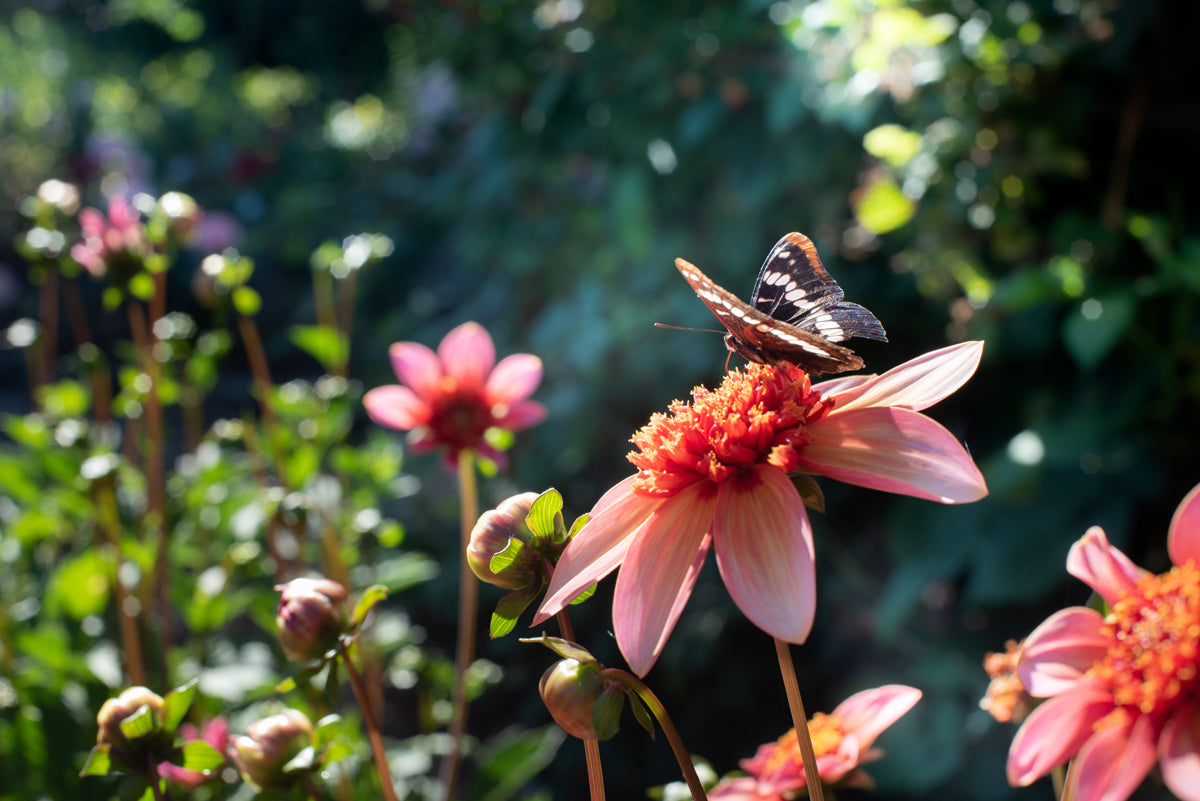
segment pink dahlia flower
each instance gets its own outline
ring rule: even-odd
[[[542,361],[532,354],[513,354],[496,363],[493,341],[487,331],[477,323],[467,322],[448,332],[435,352],[416,342],[395,342],[388,351],[401,385],[388,385],[369,390],[362,400],[370,418],[381,425],[410,432],[410,442],[415,452],[444,448],[453,461],[462,450],[473,450],[502,465],[504,455],[485,440],[485,433],[492,428],[513,431],[528,428],[546,419],[545,407],[528,399],[541,381]]]
[[[1070,548],[1067,571],[1093,588],[1107,606],[1107,615],[1085,607],[1067,608],[1049,617],[1025,640],[1017,672],[1032,696],[1047,699],[1032,712],[1017,733],[1009,753],[1007,776],[1012,785],[1026,786],[1071,759],[1066,795],[1080,801],[1125,801],[1159,762],[1166,786],[1183,801],[1200,801],[1200,489],[1198,485],[1183,499],[1170,524],[1167,546],[1174,568],[1158,576],[1141,569],[1108,542],[1102,529],[1094,526]]]
[[[79,220],[83,241],[74,245],[71,250],[71,257],[94,277],[101,277],[110,272],[114,273],[118,281],[128,280],[129,276],[140,267],[148,250],[148,245],[139,214],[124,198],[118,196],[110,199],[107,216],[93,208],[86,208],[79,212]]]
[[[818,713],[807,723],[815,752],[817,770],[823,784],[840,784],[847,787],[870,788],[874,782],[859,766],[883,757],[882,751],[871,746],[879,735],[914,706],[921,697],[920,690],[902,685],[888,685],[857,693],[844,701],[829,715]],[[807,785],[796,730],[792,729],[777,741],[760,746],[754,757],[740,762],[740,767],[750,775],[721,781],[707,794],[710,799],[728,801],[784,801],[795,797]]]
[[[710,547],[714,549],[724,583],[740,609],[757,627],[786,642],[803,643],[811,629],[815,608],[814,548],[807,511],[788,473],[811,472],[861,486],[947,503],[971,502],[987,495],[984,479],[966,451],[949,431],[919,412],[954,392],[975,372],[982,350],[982,342],[968,342],[923,355],[882,375],[841,378],[813,385],[803,370],[756,365],[729,373],[718,390],[694,389],[692,403],[674,402],[667,414],[657,414],[632,438],[637,450],[628,457],[640,471],[611,488],[596,504],[587,524],[565,549],[534,625],[556,613],[589,586],[623,564],[617,580],[613,611],[615,636],[634,673],[645,675],[656,661],[689,596]]]

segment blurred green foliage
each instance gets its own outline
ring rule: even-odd
[[[857,346],[873,372],[964,337],[988,341],[980,374],[933,413],[966,441],[990,483],[988,500],[956,509],[824,484],[829,512],[815,521],[821,606],[812,640],[796,652],[809,711],[830,709],[853,690],[895,681],[922,687],[926,698],[879,743],[891,756],[871,768],[882,798],[1017,799],[1002,778],[1011,731],[976,708],[986,684],[981,658],[1087,592],[1063,570],[1067,546],[1095,523],[1146,568],[1165,568],[1165,527],[1180,497],[1199,480],[1200,238],[1194,215],[1196,87],[1178,60],[1199,20],[1192,6],[1095,0],[851,0],[624,3],[602,0],[286,3],[281,0],[37,0],[0,12],[0,214],[0,325],[37,316],[35,281],[13,242],[28,222],[14,211],[50,176],[79,183],[92,206],[110,194],[186,190],[209,212],[215,250],[233,243],[257,265],[238,310],[257,314],[276,381],[289,483],[305,492],[265,508],[242,437],[251,373],[229,318],[192,300],[192,271],[203,252],[184,253],[168,276],[168,298],[209,333],[170,338],[181,411],[188,391],[204,394],[203,441],[169,441],[173,559],[184,576],[171,590],[189,633],[170,676],[202,669],[199,706],[256,701],[277,666],[261,643],[274,604],[260,535],[265,516],[320,531],[317,518],[351,535],[342,545],[359,587],[377,580],[397,590],[382,647],[393,688],[444,675],[452,640],[453,569],[427,584],[428,555],[446,567],[456,558],[452,493],[433,458],[402,478],[396,440],[364,425],[359,389],[391,381],[385,347],[401,338],[431,344],[467,318],[488,326],[503,353],[530,351],[543,357],[549,422],[517,438],[511,471],[485,483],[485,505],[518,490],[560,488],[573,518],[629,471],[623,443],[654,409],[719,376],[725,354],[717,336],[653,329],[652,323],[711,326],[710,318],[670,265],[680,255],[743,296],[770,244],[789,229],[809,233],[849,297],[870,307],[888,328],[890,343]],[[62,755],[87,752],[95,709],[115,684],[115,641],[102,620],[114,582],[112,550],[97,544],[96,485],[114,488],[118,519],[129,521],[145,491],[114,426],[89,422],[83,384],[55,381],[33,415],[21,350],[0,351],[0,405],[11,446],[0,452],[0,797],[96,797],[105,791],[61,769]],[[709,567],[651,679],[692,747],[724,772],[789,726],[769,643],[738,615]],[[546,663],[526,645],[482,643],[481,654],[504,669],[473,710],[472,729],[494,753],[546,755],[547,742],[495,740],[511,723],[546,724],[534,685]],[[395,245],[356,279],[353,336],[341,342],[315,283],[352,249],[355,231],[378,231]],[[603,748],[613,797],[629,798],[676,777],[666,749],[629,730]],[[579,796],[583,779],[581,750],[569,742],[545,771],[529,779],[524,798]],[[600,659],[615,662],[603,588],[578,613],[575,629]],[[122,351],[123,318],[101,311],[98,286],[81,285],[102,352]],[[432,696],[400,692],[392,737],[430,730]],[[74,348],[61,323],[60,378],[93,364],[95,353]],[[418,793],[429,748],[404,744]],[[139,403],[127,351],[118,404]],[[146,573],[153,555],[129,540],[123,556]],[[31,335],[29,325],[8,328],[11,345]]]

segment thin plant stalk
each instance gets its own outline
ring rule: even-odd
[[[90,349],[96,356],[90,360],[94,398],[93,406],[97,420],[104,422],[111,420],[111,406],[112,390],[105,357],[94,344],[83,301],[77,283],[68,276],[61,281],[62,294],[67,318],[77,347],[82,354],[85,348]]]
[[[146,754],[147,770],[147,778],[156,801],[165,801],[165,797],[161,785],[161,780],[157,770],[157,766],[152,755]]]
[[[807,717],[804,709],[788,643],[778,638],[774,638],[777,654],[802,758],[808,792],[811,801],[823,801],[824,797],[821,782],[817,768],[815,752],[807,723]]]
[[[398,801],[395,791],[380,731],[369,701],[367,690],[362,678],[352,661],[349,651],[344,642],[339,642],[338,649],[362,713],[375,764],[386,801]]]
[[[117,617],[126,659],[126,669],[131,685],[143,685],[147,683],[137,618],[128,614],[128,593],[121,580],[121,570],[124,560],[115,494],[112,484],[106,480],[95,486],[94,502],[101,528],[115,555],[113,577]]]
[[[57,357],[58,307],[58,292],[59,276],[57,268],[51,263],[46,263],[43,277],[39,290],[39,319],[41,334],[40,339],[41,353],[35,387],[35,394],[38,387],[44,386],[52,381],[54,377]]]
[[[323,797],[313,782],[309,774],[305,773],[301,775],[301,783],[304,787],[309,797],[314,801],[324,801]]]
[[[694,801],[707,801],[707,795],[694,767],[690,754],[685,746],[679,733],[661,701],[645,683],[628,671],[606,667],[601,673],[601,677],[618,681],[634,691],[657,721],[664,733],[676,758]]]
[[[465,557],[472,530],[479,515],[476,480],[474,469],[474,454],[469,448],[458,453],[458,478],[459,482],[461,534],[459,552],[460,582],[458,629],[453,697],[453,714],[450,727],[451,750],[441,768],[442,798],[448,801],[453,798],[458,776],[463,741],[467,724],[467,672],[474,659],[474,651],[478,596],[477,583]]]
[[[352,340],[352,333],[355,303],[357,276],[357,269],[350,271],[340,282],[338,290],[338,312],[337,319],[338,327],[345,338],[347,343],[346,360],[335,368],[335,374],[341,377],[347,377],[349,368],[349,346]]]
[[[605,792],[602,767],[599,748],[599,741],[593,738],[583,739],[588,774],[590,797],[591,801],[605,801]],[[568,641],[575,642],[572,626],[566,608],[557,612],[556,617],[562,637]]]

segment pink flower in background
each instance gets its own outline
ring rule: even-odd
[[[226,753],[229,737],[227,720],[221,715],[209,721],[205,726],[203,732],[197,730],[195,726],[185,723],[180,726],[180,733],[184,743],[201,739],[222,754]],[[167,762],[158,763],[158,775],[177,786],[188,791],[193,790],[218,775],[216,771],[203,772],[189,769]]]
[[[124,198],[118,196],[110,200],[107,217],[99,211],[89,207],[80,211],[79,220],[83,241],[74,245],[71,250],[71,257],[94,277],[101,277],[110,271],[116,273],[118,279],[125,279],[140,265],[148,249],[144,231],[139,214]]]
[[[901,685],[889,685],[857,693],[844,701],[829,715],[818,713],[807,723],[813,743],[817,769],[823,784],[840,784],[847,787],[870,788],[874,782],[859,766],[883,757],[882,751],[871,746],[879,735],[914,706],[923,694],[917,689]],[[796,730],[792,729],[777,741],[760,746],[754,757],[740,762],[740,766],[749,776],[723,780],[709,792],[708,798],[729,801],[783,801],[794,798],[805,788],[806,780]]]
[[[1071,759],[1066,793],[1078,801],[1123,801],[1133,793],[1158,762],[1167,788],[1184,801],[1200,801],[1200,489],[1198,485],[1183,499],[1170,524],[1167,545],[1174,568],[1159,576],[1141,569],[1108,542],[1102,529],[1093,527],[1071,548],[1067,562],[1068,573],[1088,584],[1107,604],[1107,615],[1085,607],[1067,608],[1049,617],[1025,640],[1017,674],[1032,696],[1047,699],[1030,714],[1013,740],[1008,759],[1008,781],[1015,786],[1026,786]]]
[[[613,607],[614,630],[619,646],[634,673],[644,676],[656,661],[687,600],[711,546],[729,594],[752,623],[774,637],[797,644],[806,640],[815,614],[814,546],[806,508],[788,473],[810,472],[866,487],[947,503],[974,502],[988,493],[981,473],[952,433],[919,412],[954,392],[974,373],[982,352],[982,342],[968,342],[923,355],[882,375],[841,378],[812,385],[803,370],[755,365],[728,374],[718,390],[694,389],[692,403],[674,402],[667,414],[657,414],[632,439],[638,449],[628,457],[640,470],[611,489],[597,502],[586,525],[565,549],[534,625],[554,615],[590,585],[620,566]]]
[[[443,448],[452,461],[464,450],[473,450],[502,465],[504,455],[484,439],[491,428],[513,431],[529,428],[546,418],[545,406],[527,399],[539,385],[542,373],[542,360],[531,354],[513,354],[496,363],[493,341],[487,331],[477,323],[467,322],[448,332],[435,352],[416,342],[395,342],[388,351],[401,385],[380,386],[367,392],[362,402],[372,420],[387,427],[410,431],[410,442],[415,452]]]

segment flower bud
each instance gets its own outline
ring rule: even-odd
[[[544,702],[558,725],[569,734],[582,739],[608,740],[617,733],[624,702],[623,689],[618,685],[601,677],[600,663],[569,658],[557,662],[543,674],[539,684],[539,690]]]
[[[491,564],[494,556],[507,548],[514,537],[523,544],[529,545],[535,538],[525,521],[533,503],[538,497],[537,493],[527,492],[508,498],[495,509],[485,512],[479,519],[472,531],[466,554],[468,564],[479,580],[507,589],[516,589],[526,586],[533,577],[539,556],[534,549],[523,549],[514,561],[503,567],[499,573],[493,572]]]
[[[283,768],[303,750],[313,744],[314,730],[312,723],[304,713],[294,709],[286,709],[279,713],[262,719],[248,725],[246,735],[234,735],[229,738],[228,754],[245,780],[257,789],[288,783],[288,777]]]
[[[164,701],[162,697],[142,686],[134,686],[125,690],[118,696],[105,701],[96,717],[99,730],[97,736],[97,744],[125,745],[129,742],[120,728],[120,723],[137,712],[143,706],[149,706],[156,729],[162,726],[164,715]]]
[[[340,583],[327,579],[300,578],[274,588],[282,593],[277,611],[276,620],[279,641],[288,659],[292,661],[302,661],[320,658],[337,645],[338,638],[346,629],[350,618],[346,590]]]

